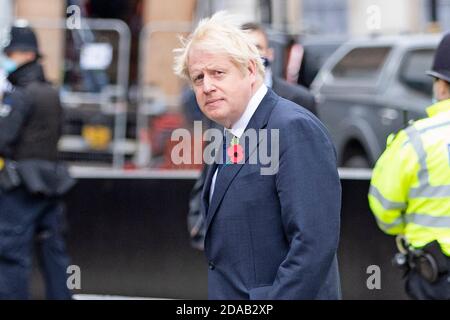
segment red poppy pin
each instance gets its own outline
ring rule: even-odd
[[[230,146],[227,150],[227,154],[230,159],[231,163],[234,164],[241,163],[244,158],[244,151],[242,146],[238,143],[237,139],[232,138],[234,139],[233,140]]]

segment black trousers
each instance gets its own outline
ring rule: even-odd
[[[417,300],[450,300],[450,272],[447,273],[440,276],[436,282],[432,284],[426,280],[419,274],[415,270],[411,270],[407,276],[405,287],[406,291],[410,298]],[[449,269],[450,270],[450,257],[447,261]]]
[[[71,293],[67,286],[67,269],[69,262],[63,237],[64,204],[59,200],[30,195],[22,186],[12,191],[5,193],[0,193],[0,299],[30,299],[28,290],[32,263],[33,250],[37,235],[38,258],[42,269],[46,287],[46,295],[48,299],[71,299]]]

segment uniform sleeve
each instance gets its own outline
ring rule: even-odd
[[[377,162],[374,168],[368,197],[370,207],[374,215],[378,225],[385,233],[393,235],[402,234],[404,231],[405,224],[403,216],[408,204],[408,195],[411,185],[415,183],[414,180],[417,175],[419,168],[417,157],[405,131],[400,131],[386,149]]]
[[[31,111],[31,105],[24,95],[21,91],[16,91],[10,95],[9,95],[4,98],[3,104],[7,106],[4,113],[0,117],[0,154],[5,154],[11,146],[18,138],[20,134],[22,126],[23,126]]]

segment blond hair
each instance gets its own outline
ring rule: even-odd
[[[202,19],[193,33],[187,38],[181,39],[182,47],[174,50],[175,56],[174,73],[180,77],[190,80],[188,66],[188,58],[190,50],[194,44],[200,44],[210,52],[222,52],[227,54],[235,65],[239,67],[244,74],[250,61],[254,61],[259,75],[264,78],[265,70],[259,52],[247,33],[242,30],[235,16],[229,14],[224,11],[220,11],[209,18]]]

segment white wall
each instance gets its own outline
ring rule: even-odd
[[[254,21],[257,20],[257,14],[258,10],[257,8],[258,0],[213,0],[212,2],[211,9],[215,11],[223,10],[227,10],[231,13],[237,14],[242,22]]]
[[[4,45],[7,37],[6,36],[9,31],[9,28],[11,24],[13,19],[13,15],[12,0],[0,0],[0,47],[1,49]]]
[[[348,0],[349,14],[348,13],[349,23],[349,33],[353,35],[362,35],[371,33],[392,34],[396,34],[404,32],[422,32],[421,16],[422,4],[420,0]]]

